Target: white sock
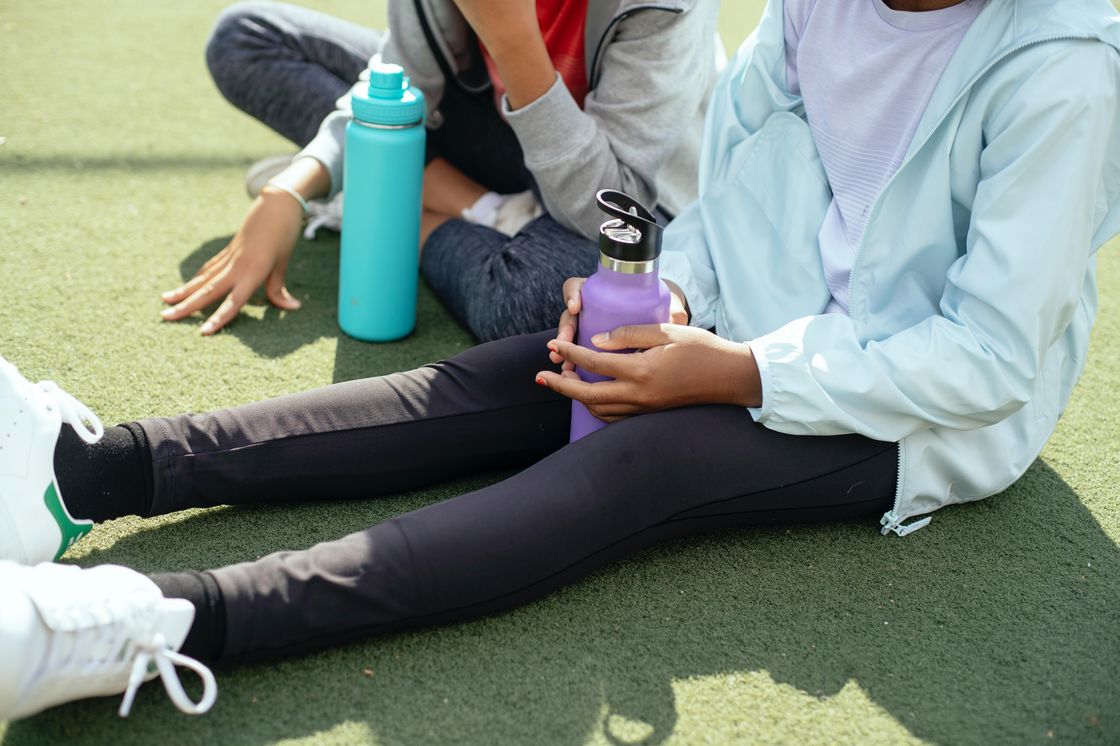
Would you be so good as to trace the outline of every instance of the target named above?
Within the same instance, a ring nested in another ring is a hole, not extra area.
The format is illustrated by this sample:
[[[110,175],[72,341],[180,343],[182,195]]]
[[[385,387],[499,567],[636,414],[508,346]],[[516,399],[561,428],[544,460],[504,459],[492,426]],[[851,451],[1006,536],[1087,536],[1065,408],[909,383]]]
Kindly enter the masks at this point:
[[[497,230],[509,236],[516,235],[525,225],[539,217],[544,213],[543,209],[532,191],[526,191],[520,193],[504,196],[497,210],[496,218],[493,227]]]
[[[493,228],[497,217],[498,211],[503,201],[503,197],[495,192],[487,192],[469,207],[462,211],[462,218],[469,222]]]

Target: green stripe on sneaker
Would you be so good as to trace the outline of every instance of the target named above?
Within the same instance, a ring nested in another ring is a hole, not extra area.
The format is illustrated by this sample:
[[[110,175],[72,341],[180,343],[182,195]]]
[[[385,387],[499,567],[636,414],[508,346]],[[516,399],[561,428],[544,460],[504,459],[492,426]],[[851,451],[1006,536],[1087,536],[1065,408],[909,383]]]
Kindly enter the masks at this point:
[[[47,487],[44,493],[44,503],[54,518],[61,532],[61,539],[59,548],[56,553],[54,559],[60,558],[64,552],[78,540],[91,531],[92,527],[92,521],[80,524],[73,521],[63,507],[53,481]]]

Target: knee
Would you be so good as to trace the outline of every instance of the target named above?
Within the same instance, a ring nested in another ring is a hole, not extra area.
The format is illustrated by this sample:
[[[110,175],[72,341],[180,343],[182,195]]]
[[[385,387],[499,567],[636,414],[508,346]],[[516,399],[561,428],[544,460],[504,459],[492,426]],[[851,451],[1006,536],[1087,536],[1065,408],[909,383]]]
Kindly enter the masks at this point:
[[[206,44],[205,55],[208,68],[214,80],[221,87],[221,79],[236,67],[235,63],[239,49],[243,47],[248,36],[247,30],[260,24],[268,16],[276,4],[267,0],[243,0],[228,7],[219,14]]]
[[[482,342],[489,342],[518,335],[535,333],[555,329],[563,309],[559,288],[552,292],[550,283],[547,287],[530,282],[516,283],[495,286],[475,303],[469,318],[470,331]]]

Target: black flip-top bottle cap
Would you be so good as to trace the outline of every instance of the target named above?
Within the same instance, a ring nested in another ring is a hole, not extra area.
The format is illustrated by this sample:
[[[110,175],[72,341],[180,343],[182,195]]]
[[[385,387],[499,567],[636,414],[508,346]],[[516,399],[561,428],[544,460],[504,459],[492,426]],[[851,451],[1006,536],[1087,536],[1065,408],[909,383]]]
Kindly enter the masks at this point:
[[[612,259],[627,262],[644,262],[657,259],[661,253],[663,228],[658,224],[655,216],[635,199],[619,191],[604,189],[595,194],[599,208],[613,218],[600,226],[599,247],[601,252]]]

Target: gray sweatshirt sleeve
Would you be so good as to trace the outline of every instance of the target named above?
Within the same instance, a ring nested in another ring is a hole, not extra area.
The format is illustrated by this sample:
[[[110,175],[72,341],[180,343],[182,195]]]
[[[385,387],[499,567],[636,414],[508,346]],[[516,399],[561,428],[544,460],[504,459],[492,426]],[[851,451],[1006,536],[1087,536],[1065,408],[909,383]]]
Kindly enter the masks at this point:
[[[546,209],[560,224],[586,236],[594,238],[603,219],[592,196],[601,188],[619,189],[652,206],[657,200],[656,178],[661,165],[675,151],[706,95],[713,62],[718,2],[703,0],[682,14],[646,9],[622,20],[603,57],[601,79],[580,108],[559,77],[546,94],[515,112],[503,101],[504,112],[523,148],[526,165],[535,177]]]
[[[338,108],[324,119],[314,139],[294,157],[298,158],[309,157],[316,159],[328,170],[330,177],[330,189],[327,199],[333,197],[342,187],[343,158],[345,127],[350,118],[349,95],[339,100]]]
[[[428,126],[438,126],[437,106],[442,96],[444,81],[434,54],[429,49],[421,28],[420,20],[411,3],[390,2],[388,10],[390,32],[384,35],[380,50],[369,62],[382,61],[400,64],[410,77],[410,84],[424,91],[428,112]],[[312,157],[321,162],[330,173],[331,186],[328,198],[334,196],[342,187],[345,127],[351,116],[350,92],[336,101],[336,110],[324,119],[316,136],[296,157]],[[368,65],[357,85],[368,85]],[[452,59],[453,66],[460,61]]]

